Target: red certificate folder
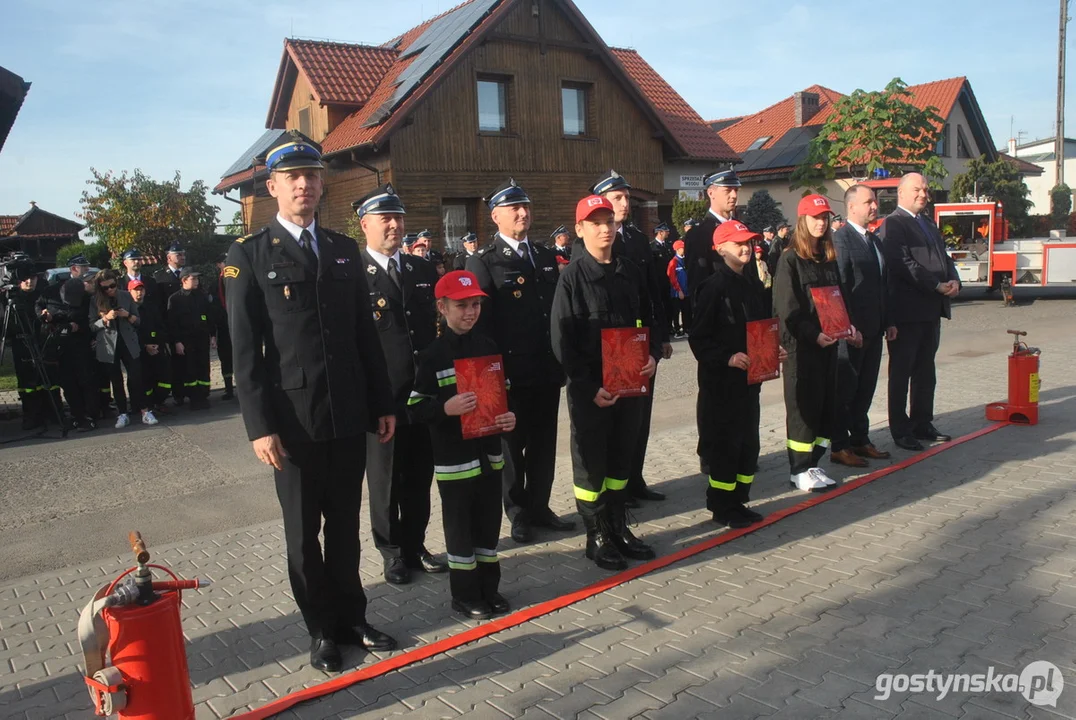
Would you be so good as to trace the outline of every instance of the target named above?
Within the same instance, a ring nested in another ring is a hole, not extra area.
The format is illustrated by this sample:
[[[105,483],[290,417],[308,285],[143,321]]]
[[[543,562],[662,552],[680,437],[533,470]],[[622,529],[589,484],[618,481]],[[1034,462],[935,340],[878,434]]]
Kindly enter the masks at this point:
[[[779,362],[779,322],[777,318],[746,322],[747,338],[747,354],[750,360],[750,364],[747,371],[748,377],[748,384],[757,384],[780,377]]]
[[[650,393],[650,380],[641,376],[640,371],[648,362],[650,333],[649,328],[606,328],[601,330],[602,356],[602,386],[610,393],[620,396],[644,396]]]
[[[811,293],[820,322],[822,332],[832,338],[837,339],[852,337],[852,327],[839,286],[811,287]]]
[[[500,433],[501,431],[494,421],[496,417],[508,412],[508,406],[502,355],[486,356],[454,360],[457,393],[474,392],[477,397],[477,404],[474,411],[460,416],[463,439],[472,439]]]

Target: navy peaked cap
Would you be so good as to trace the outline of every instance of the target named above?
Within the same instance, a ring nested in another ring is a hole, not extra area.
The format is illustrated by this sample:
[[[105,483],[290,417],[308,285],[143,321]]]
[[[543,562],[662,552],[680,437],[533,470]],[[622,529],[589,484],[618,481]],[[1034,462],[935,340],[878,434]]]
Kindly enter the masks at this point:
[[[730,169],[709,174],[704,180],[704,186],[708,187],[711,186],[739,188],[743,185],[734,170]]]
[[[489,209],[493,209],[497,207],[531,203],[530,199],[524,190],[516,184],[515,179],[510,179],[509,183],[497,189],[486,199]]]
[[[631,186],[626,180],[614,170],[611,170],[601,177],[591,188],[591,192],[596,195],[601,195],[605,193],[617,190],[630,190]]]
[[[352,207],[360,218],[368,214],[407,214],[401,200],[390,183],[386,183],[372,191],[362,198],[352,203]]]

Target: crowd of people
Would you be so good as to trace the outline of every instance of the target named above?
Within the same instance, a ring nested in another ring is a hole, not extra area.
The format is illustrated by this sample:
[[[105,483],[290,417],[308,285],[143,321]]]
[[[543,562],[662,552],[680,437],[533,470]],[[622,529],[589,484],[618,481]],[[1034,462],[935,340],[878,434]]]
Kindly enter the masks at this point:
[[[223,277],[207,292],[200,287],[199,272],[186,265],[184,247],[173,243],[166,252],[167,264],[152,276],[141,273],[145,258],[136,247],[121,253],[122,270],[93,270],[82,254],[69,259],[69,276],[47,284],[37,272],[25,272],[8,298],[20,320],[8,332],[22,409],[22,429],[33,430],[53,424],[82,432],[94,431],[102,421],[114,419],[115,429],[125,428],[135,419],[149,426],[188,401],[191,410],[207,410],[210,385],[210,350],[215,344],[225,382],[224,400],[233,399],[231,348],[226,317]],[[218,258],[218,269],[223,267],[224,255]]]
[[[719,526],[746,527],[764,518],[749,502],[759,458],[760,385],[748,381],[747,323],[777,317],[786,408],[789,484],[802,491],[821,492],[837,484],[819,465],[829,448],[831,462],[856,466],[890,456],[870,442],[868,416],[884,340],[890,345],[890,429],[898,446],[912,450],[947,437],[933,427],[933,361],[940,325],[960,285],[934,224],[922,214],[929,197],[922,175],[907,174],[898,189],[899,209],[887,220],[883,240],[870,231],[878,212],[871,189],[851,186],[844,197],[848,223],[839,223],[826,197],[811,195],[800,201],[795,224],[765,229],[765,238],[734,219],[740,181],[731,169],[705,177],[709,212],[685,225],[684,238],[670,243],[671,227],[661,224],[651,240],[630,221],[631,185],[613,170],[598,179],[576,208],[574,231],[559,226],[548,245],[530,239],[531,203],[526,190],[511,180],[485,198],[496,233],[482,248],[473,232],[462,238],[463,252],[449,259],[431,253],[428,233],[405,234],[405,201],[387,184],[354,202],[366,245],[317,224],[316,212],[323,190],[319,149],[295,137],[267,153],[267,188],[280,210],[268,226],[232,245],[223,272],[241,412],[256,457],[273,468],[283,516],[291,587],[311,637],[311,664],[330,673],[341,669],[340,643],[375,650],[395,648],[395,640],[369,624],[357,566],[361,477],[366,474],[374,539],[388,583],[407,584],[415,572],[448,574],[452,608],[466,619],[485,619],[511,610],[499,589],[498,535],[504,511],[517,544],[533,542],[536,530],[571,531],[576,525],[550,508],[561,394],[566,386],[574,496],[586,533],[586,558],[611,571],[656,556],[652,547],[632,532],[628,508],[665,498],[642,477],[658,366],[673,353],[672,338],[686,335],[698,364],[697,447],[711,517]],[[458,363],[472,358],[493,359],[506,378],[507,411],[492,419],[491,435],[467,436],[461,420],[492,398],[457,386]],[[604,388],[603,330],[627,329],[645,343],[635,372],[644,392],[627,395]],[[844,340],[824,333],[811,289],[838,288],[854,326]],[[438,558],[425,545],[433,481],[440,493],[447,558]]]

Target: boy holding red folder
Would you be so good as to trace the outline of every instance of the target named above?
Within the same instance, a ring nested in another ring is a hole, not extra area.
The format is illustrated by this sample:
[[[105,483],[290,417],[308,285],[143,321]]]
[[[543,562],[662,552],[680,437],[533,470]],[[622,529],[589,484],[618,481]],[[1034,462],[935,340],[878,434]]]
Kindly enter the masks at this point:
[[[776,332],[772,333],[772,347],[752,348],[747,324],[767,320],[770,314],[766,291],[756,274],[745,274],[744,269],[751,259],[754,244],[761,238],[741,223],[730,220],[718,226],[713,235],[714,248],[723,262],[701,285],[696,294],[694,322],[690,330],[689,344],[698,362],[699,393],[697,405],[698,447],[702,472],[708,475],[707,506],[715,523],[734,528],[747,527],[765,517],[747,507],[760,452],[760,382],[751,382],[752,353],[772,351],[774,365],[785,354],[776,342]],[[754,364],[763,364],[763,358],[759,355]]]
[[[429,425],[434,461],[434,472],[441,498],[453,610],[467,619],[485,619],[510,611],[510,605],[498,592],[500,573],[497,549],[501,523],[501,472],[505,463],[498,433],[465,439],[461,417],[479,409],[479,399],[474,391],[457,392],[456,360],[498,355],[496,342],[484,335],[470,332],[480,316],[483,292],[475,275],[468,271],[454,271],[442,276],[435,286],[438,311],[444,316],[446,327],[440,336],[418,355],[415,385],[407,404],[413,422]],[[493,417],[493,424],[501,433],[513,431],[517,419],[511,411]]]
[[[576,502],[587,531],[586,557],[603,569],[620,570],[628,566],[625,558],[648,559],[655,557],[653,550],[634,536],[627,524],[625,503],[632,456],[643,427],[643,397],[619,396],[605,388],[603,366],[620,358],[603,357],[603,329],[649,330],[644,358],[639,358],[635,370],[638,392],[648,385],[662,352],[661,333],[654,328],[647,281],[639,267],[621,254],[613,254],[616,226],[614,208],[608,199],[594,194],[579,201],[576,211],[576,234],[582,238],[584,251],[578,250],[561,276],[554,298],[551,316],[552,349],[568,378],[567,399],[571,425],[571,449]]]

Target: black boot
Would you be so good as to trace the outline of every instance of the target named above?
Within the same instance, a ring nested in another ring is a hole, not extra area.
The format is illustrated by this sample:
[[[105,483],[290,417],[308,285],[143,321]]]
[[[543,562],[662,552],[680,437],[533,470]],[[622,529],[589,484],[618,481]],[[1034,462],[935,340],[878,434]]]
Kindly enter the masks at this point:
[[[222,397],[223,400],[230,400],[234,398],[234,394],[233,377],[224,377],[224,384],[225,388]]]
[[[607,506],[611,532],[614,543],[621,554],[629,559],[646,560],[654,559],[656,555],[651,547],[635,537],[629,526],[627,516],[627,509],[622,498],[617,498]]]
[[[735,494],[736,507],[735,509],[737,513],[751,524],[763,520],[766,516],[746,507],[749,500],[749,484],[738,482]]]
[[[627,568],[627,562],[618,550],[608,530],[608,524],[604,517],[582,514],[587,536],[585,556],[589,559],[593,560],[598,567],[608,570],[623,570]],[[603,509],[602,514],[608,511]]]

